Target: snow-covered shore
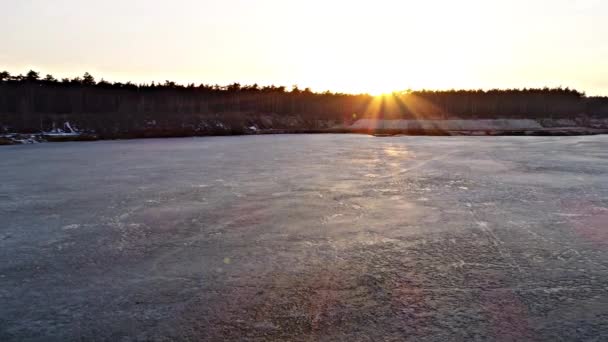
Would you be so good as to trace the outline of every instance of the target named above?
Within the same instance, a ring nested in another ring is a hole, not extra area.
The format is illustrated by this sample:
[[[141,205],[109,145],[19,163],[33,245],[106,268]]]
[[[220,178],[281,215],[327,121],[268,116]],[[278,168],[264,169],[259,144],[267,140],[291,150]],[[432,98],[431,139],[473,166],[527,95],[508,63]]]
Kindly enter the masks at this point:
[[[164,128],[154,124],[135,130],[120,131],[98,134],[92,130],[80,130],[67,121],[54,126],[52,130],[35,133],[10,133],[0,134],[0,145],[25,144],[42,142],[81,141],[116,139],[151,138],[226,135],[281,134],[316,133],[358,133],[380,135],[524,135],[587,135],[608,133],[608,120],[584,120],[546,119],[535,120],[531,119],[494,119],[472,120],[451,119],[445,120],[390,120],[363,118],[350,123],[330,122],[318,122],[312,125],[294,117],[288,125],[268,118],[258,124],[250,123],[242,127],[237,123],[222,122],[221,118],[216,118],[212,121],[200,123],[204,129],[178,129]]]

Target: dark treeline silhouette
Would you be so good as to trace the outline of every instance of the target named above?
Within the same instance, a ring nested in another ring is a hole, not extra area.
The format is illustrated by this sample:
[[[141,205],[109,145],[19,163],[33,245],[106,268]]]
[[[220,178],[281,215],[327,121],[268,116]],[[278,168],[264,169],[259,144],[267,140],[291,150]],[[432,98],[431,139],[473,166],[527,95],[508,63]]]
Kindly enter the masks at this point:
[[[366,94],[318,93],[295,86],[288,90],[283,86],[266,86],[233,84],[226,86],[200,84],[180,85],[170,81],[162,83],[140,84],[98,81],[87,72],[81,77],[59,80],[51,75],[41,76],[38,72],[30,71],[25,75],[12,76],[8,71],[0,72],[0,124],[6,130],[35,131],[49,129],[58,120],[70,120],[85,128],[100,131],[138,130],[151,123],[157,126],[193,130],[199,129],[202,118],[212,117],[225,122],[238,122],[240,126],[256,123],[261,125],[260,114],[283,118],[296,117],[309,128],[318,128],[320,121],[347,123],[361,117],[440,119],[491,119],[495,118],[570,119],[581,117],[608,118],[608,97],[588,97],[576,90],[564,88],[490,90],[404,91],[381,97],[374,97]]]

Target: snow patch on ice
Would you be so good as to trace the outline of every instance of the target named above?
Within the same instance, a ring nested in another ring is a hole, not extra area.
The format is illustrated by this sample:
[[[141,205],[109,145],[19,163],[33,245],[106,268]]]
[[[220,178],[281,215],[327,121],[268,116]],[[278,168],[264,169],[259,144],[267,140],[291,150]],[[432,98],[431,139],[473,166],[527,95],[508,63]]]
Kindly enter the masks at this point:
[[[80,225],[78,224],[69,224],[71,225],[67,225],[61,228],[64,230],[72,230],[80,228]]]

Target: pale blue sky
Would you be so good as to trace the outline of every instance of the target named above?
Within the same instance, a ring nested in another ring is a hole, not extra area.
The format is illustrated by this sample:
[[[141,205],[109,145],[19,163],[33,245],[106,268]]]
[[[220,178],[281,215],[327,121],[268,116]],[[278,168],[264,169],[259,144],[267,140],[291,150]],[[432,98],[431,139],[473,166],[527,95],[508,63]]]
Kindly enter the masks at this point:
[[[201,0],[0,0],[2,43],[0,51],[0,68],[16,73],[24,73],[31,68],[60,77],[73,77],[87,71],[110,80],[143,82],[171,80],[182,82],[228,83],[232,82],[310,86],[314,89],[373,93],[406,88],[475,88],[549,86],[572,86],[592,94],[608,94],[608,0],[473,0],[377,1]]]

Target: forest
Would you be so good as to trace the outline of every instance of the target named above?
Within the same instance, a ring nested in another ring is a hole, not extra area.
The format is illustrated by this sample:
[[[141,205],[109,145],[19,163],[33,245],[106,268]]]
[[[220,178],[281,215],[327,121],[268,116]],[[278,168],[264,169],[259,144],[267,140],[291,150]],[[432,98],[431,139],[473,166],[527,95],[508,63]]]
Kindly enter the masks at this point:
[[[321,128],[334,123],[350,124],[356,119],[366,117],[418,119],[496,119],[518,118],[539,119],[608,118],[608,97],[589,97],[577,90],[566,88],[470,90],[407,90],[376,97],[368,94],[349,94],[329,92],[314,92],[307,88],[276,86],[243,85],[235,83],[226,86],[203,84],[180,85],[173,82],[142,84],[98,81],[89,72],[80,77],[57,79],[51,75],[41,76],[39,72],[31,70],[24,75],[13,76],[7,71],[0,72],[0,129],[7,131],[34,132],[51,129],[56,123],[63,120],[72,122],[84,129],[110,133],[155,129],[191,131],[201,130],[200,122],[212,117],[222,127],[226,124],[241,128],[252,124],[269,128],[303,125],[307,128]],[[275,118],[274,123],[260,121],[260,117],[265,115]],[[298,118],[295,123],[289,118]]]

